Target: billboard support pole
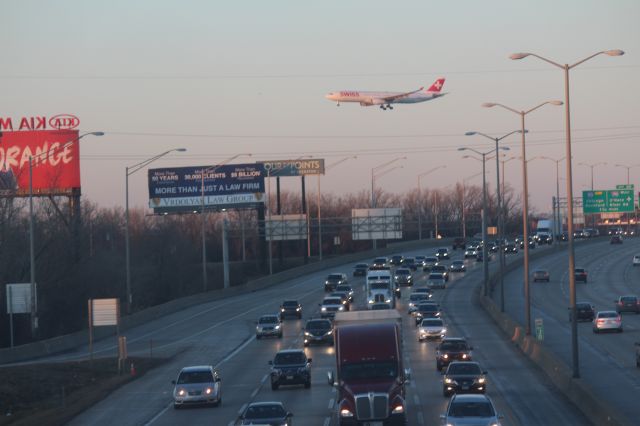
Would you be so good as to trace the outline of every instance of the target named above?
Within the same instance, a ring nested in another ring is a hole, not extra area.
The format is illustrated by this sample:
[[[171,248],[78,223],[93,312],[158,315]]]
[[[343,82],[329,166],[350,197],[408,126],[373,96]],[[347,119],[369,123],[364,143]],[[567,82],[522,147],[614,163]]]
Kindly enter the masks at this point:
[[[10,329],[10,347],[13,348],[14,344],[14,337],[13,316],[13,304],[12,291],[12,287],[8,286],[9,311]]]
[[[306,198],[305,183],[305,175],[301,176],[302,208],[302,214],[305,215],[307,214]],[[305,241],[303,241],[304,247],[303,251],[304,253],[304,265],[308,264],[309,259],[309,255],[307,249],[309,238],[308,234]]]
[[[276,176],[276,207],[277,215],[281,215],[281,201],[280,180],[280,176]],[[283,254],[283,241],[281,240],[277,242],[278,256],[278,260],[280,268],[282,268],[284,263]]]
[[[36,334],[38,326],[36,307],[35,288],[35,246],[34,235],[35,221],[33,209],[33,157],[29,155],[29,228],[30,250],[30,283],[31,287],[30,304],[31,334],[34,339]]]

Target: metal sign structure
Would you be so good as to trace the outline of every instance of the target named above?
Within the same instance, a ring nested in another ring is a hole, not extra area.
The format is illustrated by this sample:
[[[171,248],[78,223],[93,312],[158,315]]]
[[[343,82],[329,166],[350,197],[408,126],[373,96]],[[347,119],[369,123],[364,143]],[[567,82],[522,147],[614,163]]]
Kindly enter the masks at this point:
[[[352,240],[402,239],[402,208],[378,208],[376,209],[352,209]]]
[[[305,240],[308,236],[308,230],[307,215],[303,214],[293,214],[289,215],[271,215],[269,219],[265,221],[265,237],[267,241],[298,240]]]
[[[634,193],[633,186],[631,185],[631,189],[600,190],[588,191],[583,191],[583,210],[585,214],[610,213],[625,213],[634,211]]]
[[[296,160],[275,160],[258,162],[263,168],[266,177],[287,177],[294,176],[317,175],[325,175],[324,159],[298,159]]]
[[[261,165],[253,164],[234,164],[229,165],[150,169],[148,173],[149,195],[149,207],[153,209],[155,213],[167,213],[191,211],[201,211],[204,204],[204,210],[230,208],[252,208],[264,203],[264,196],[265,190],[264,179],[265,173]]]

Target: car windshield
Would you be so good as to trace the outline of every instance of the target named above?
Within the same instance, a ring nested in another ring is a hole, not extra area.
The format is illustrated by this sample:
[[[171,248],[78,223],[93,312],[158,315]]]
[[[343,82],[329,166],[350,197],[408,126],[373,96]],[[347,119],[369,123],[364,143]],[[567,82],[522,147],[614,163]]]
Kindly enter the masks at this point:
[[[342,276],[339,274],[330,274],[327,279],[328,280],[341,280]]]
[[[580,268],[576,268],[575,271],[577,273],[584,273],[585,271],[585,270]]]
[[[613,312],[602,312],[598,314],[599,319],[600,318],[617,318],[617,313]]]
[[[325,298],[323,302],[324,305],[340,305],[342,304],[342,300],[339,298]]]
[[[440,348],[441,350],[450,351],[462,351],[467,349],[467,345],[466,342],[460,341],[445,341],[441,343]]]
[[[275,316],[264,316],[259,319],[259,323],[262,324],[273,324],[278,322],[278,318]]]
[[[371,306],[371,310],[386,310],[391,309],[390,305],[386,303],[376,303]]]
[[[359,264],[357,264],[356,263],[355,268],[368,268],[368,265],[363,263]]]
[[[393,362],[362,362],[364,363],[348,364],[343,364],[341,368],[342,380],[358,380],[360,379],[367,380],[383,378],[397,378],[398,370],[397,364]]]
[[[309,321],[306,326],[307,331],[308,330],[327,330],[331,329],[331,326],[330,322],[326,321]]]
[[[341,286],[337,286],[336,289],[339,292],[349,292],[352,290],[350,286],[346,285],[339,285]]]
[[[284,301],[283,304],[284,307],[296,307],[298,306],[298,302],[296,301]]]
[[[414,290],[414,293],[421,294],[425,294],[430,293],[430,290],[427,288],[419,288]]]
[[[306,358],[304,353],[299,351],[294,352],[283,352],[277,353],[274,359],[274,364],[278,365],[295,364],[301,364],[306,362]]]
[[[370,286],[371,289],[376,289],[378,290],[383,289],[388,289],[389,285],[388,283],[384,282],[382,283],[371,283]]]
[[[478,364],[467,362],[460,362],[458,363],[453,363],[448,367],[447,374],[468,375],[478,375],[483,374]]]
[[[384,258],[376,258],[373,263],[382,264],[386,263],[386,259]]]
[[[409,275],[410,273],[410,271],[408,270],[399,269],[397,270],[396,271],[396,275]]]
[[[437,258],[431,257],[427,257],[426,259],[425,257],[425,262],[436,262],[438,261]]]
[[[489,402],[455,402],[451,404],[448,415],[451,417],[491,417],[496,416],[492,406]]]
[[[590,304],[582,303],[584,304],[576,304],[576,308],[579,309],[589,309],[591,308]]]
[[[637,298],[633,296],[624,296],[626,297],[621,297],[621,301],[624,302],[631,302],[635,303],[637,300]]]
[[[211,371],[184,371],[179,374],[177,384],[182,384],[205,383],[210,383],[214,381]]]
[[[438,319],[423,319],[421,325],[424,327],[441,327],[444,325],[442,320]]]
[[[432,271],[444,271],[445,269],[444,265],[435,265],[434,267],[433,265]]]
[[[462,261],[455,261],[451,263],[454,265],[464,265],[464,262]]]
[[[418,308],[420,310],[418,311],[427,312],[434,312],[438,311],[438,307],[436,305],[428,304],[420,304]]]
[[[441,274],[430,274],[428,278],[430,280],[441,280],[443,279],[443,275]]]
[[[258,419],[279,418],[283,418],[286,413],[284,409],[281,405],[277,404],[271,405],[253,405],[248,407],[245,413],[244,417],[248,419]]]
[[[418,301],[426,298],[426,293],[414,293],[410,295],[409,300],[412,301]]]

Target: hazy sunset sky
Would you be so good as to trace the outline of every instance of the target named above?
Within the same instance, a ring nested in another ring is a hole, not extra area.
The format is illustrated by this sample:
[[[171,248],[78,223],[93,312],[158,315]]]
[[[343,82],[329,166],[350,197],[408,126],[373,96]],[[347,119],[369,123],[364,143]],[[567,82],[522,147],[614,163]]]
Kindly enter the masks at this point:
[[[479,136],[465,137],[463,133],[473,130],[498,136],[520,128],[519,116],[500,108],[481,108],[482,102],[498,102],[523,111],[549,100],[564,100],[563,71],[535,58],[513,61],[507,58],[513,52],[532,52],[558,62],[571,64],[601,50],[622,49],[626,54],[620,57],[599,56],[570,71],[575,195],[591,186],[590,169],[577,163],[608,162],[595,168],[595,189],[607,189],[626,182],[627,170],[614,164],[640,165],[640,2],[636,0],[438,1],[168,1],[154,0],[124,1],[1,1],[0,36],[2,47],[0,74],[0,118],[67,113],[80,117],[82,131],[105,131],[102,138],[84,138],[81,145],[82,195],[104,207],[124,205],[125,167],[172,148],[185,147],[188,152],[171,154],[151,166],[162,167],[215,164],[241,152],[254,154],[237,162],[296,158],[307,155],[325,159],[328,166],[347,156],[359,156],[330,170],[322,179],[323,192],[345,193],[371,189],[371,168],[397,157],[407,156],[400,167],[376,181],[386,191],[409,192],[417,187],[417,175],[442,164],[448,167],[422,179],[422,188],[446,187],[481,171],[481,163],[462,158],[461,145],[488,152],[493,143]],[[350,103],[337,106],[323,97],[335,89],[407,91],[430,85],[437,77],[446,77],[444,97],[421,104],[396,106],[392,112]],[[527,116],[527,157],[564,157],[564,107],[547,105]],[[556,188],[555,163],[536,159],[528,164],[531,203],[537,211],[548,211]],[[146,170],[130,176],[131,206],[148,205]],[[507,162],[506,181],[520,192],[522,179],[520,161]],[[512,156],[521,156],[519,135],[504,140]],[[495,188],[495,162],[487,163],[487,180]],[[283,188],[299,191],[299,179],[283,179]],[[631,182],[640,187],[640,166],[630,170]],[[315,177],[308,191],[315,192]]]

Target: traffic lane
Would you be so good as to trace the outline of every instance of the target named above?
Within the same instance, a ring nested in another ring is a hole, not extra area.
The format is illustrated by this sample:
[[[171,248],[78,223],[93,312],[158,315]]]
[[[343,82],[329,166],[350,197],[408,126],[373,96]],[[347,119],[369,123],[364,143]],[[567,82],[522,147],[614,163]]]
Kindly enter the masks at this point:
[[[448,320],[462,336],[466,336],[473,347],[473,357],[488,373],[487,393],[493,400],[499,413],[505,416],[504,424],[517,425],[548,425],[551,418],[554,424],[590,424],[583,414],[561,394],[556,390],[546,376],[503,336],[502,332],[495,327],[492,320],[480,306],[472,299],[482,277],[482,271],[477,271],[470,274],[448,290],[443,303]]]
[[[580,375],[583,379],[592,386],[599,396],[607,401],[621,413],[630,418],[636,418],[640,413],[634,400],[634,396],[640,388],[638,381],[638,374],[629,361],[633,355],[633,347],[626,343],[624,335],[593,335],[590,323],[578,323]],[[539,285],[540,291],[533,290],[532,318],[542,318],[544,322],[544,345],[550,349],[565,362],[568,367],[573,365],[570,324],[567,317],[568,300],[559,294],[557,288],[546,284]],[[509,285],[507,295],[507,312],[522,323],[524,317],[521,287]],[[589,300],[588,292],[598,292],[607,291],[607,287],[599,282],[600,276],[596,274],[597,278],[591,279],[587,285],[577,284],[578,300]],[[596,243],[591,245],[579,247],[581,259],[606,259],[606,244]],[[522,273],[521,268],[507,275],[505,281],[512,284],[518,282]],[[566,266],[565,260],[558,256],[544,260],[548,265],[557,262],[559,267]],[[566,288],[567,277],[563,277],[562,288]]]

